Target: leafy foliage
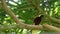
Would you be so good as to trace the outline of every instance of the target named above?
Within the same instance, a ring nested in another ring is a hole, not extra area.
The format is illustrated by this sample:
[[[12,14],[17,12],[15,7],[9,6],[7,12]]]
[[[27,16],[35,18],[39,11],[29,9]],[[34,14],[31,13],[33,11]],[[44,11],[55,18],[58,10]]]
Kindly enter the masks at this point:
[[[34,24],[34,22],[33,21],[36,16],[36,15],[38,12],[35,8],[35,6],[31,5],[32,4],[28,1],[30,0],[21,0],[13,1],[15,0],[10,0],[5,3],[7,3],[9,8],[14,12],[19,19],[23,20],[24,23],[29,24]],[[39,0],[39,2],[38,4],[36,0],[32,0],[33,4],[36,5],[40,5],[40,8],[47,12],[47,14],[56,18],[60,19],[60,0]],[[9,15],[2,9],[0,9],[0,24],[6,24],[4,23],[11,24],[15,24],[15,23]],[[47,19],[43,22],[46,23],[44,22],[48,23],[47,22],[50,24],[52,22]],[[55,24],[55,26],[56,26],[56,25]]]

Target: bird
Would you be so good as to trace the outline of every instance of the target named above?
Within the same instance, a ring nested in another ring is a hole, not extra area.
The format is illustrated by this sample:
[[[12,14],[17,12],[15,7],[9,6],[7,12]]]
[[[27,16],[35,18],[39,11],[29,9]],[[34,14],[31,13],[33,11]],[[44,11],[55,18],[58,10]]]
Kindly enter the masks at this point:
[[[34,20],[35,25],[39,25],[42,19],[43,15],[36,17]]]

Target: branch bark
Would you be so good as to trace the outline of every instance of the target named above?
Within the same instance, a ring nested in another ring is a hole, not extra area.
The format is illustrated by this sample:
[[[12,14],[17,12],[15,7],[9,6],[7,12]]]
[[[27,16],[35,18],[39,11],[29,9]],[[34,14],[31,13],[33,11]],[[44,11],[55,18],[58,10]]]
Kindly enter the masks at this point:
[[[47,17],[49,19],[53,22],[60,24],[60,19],[57,19],[46,14],[45,14]]]
[[[42,25],[47,29],[55,32],[60,32],[60,28],[55,27],[47,24]]]

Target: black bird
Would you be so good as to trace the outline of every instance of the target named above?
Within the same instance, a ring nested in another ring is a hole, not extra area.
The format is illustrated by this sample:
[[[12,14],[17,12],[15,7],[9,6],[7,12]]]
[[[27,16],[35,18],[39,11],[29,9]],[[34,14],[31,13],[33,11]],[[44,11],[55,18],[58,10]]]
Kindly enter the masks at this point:
[[[43,15],[40,16],[35,18],[34,21],[35,25],[39,25],[42,19]]]

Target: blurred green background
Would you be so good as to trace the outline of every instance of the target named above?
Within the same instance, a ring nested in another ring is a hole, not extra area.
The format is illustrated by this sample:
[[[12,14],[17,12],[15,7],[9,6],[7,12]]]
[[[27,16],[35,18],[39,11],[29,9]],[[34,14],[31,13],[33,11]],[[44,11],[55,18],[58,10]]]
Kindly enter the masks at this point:
[[[16,17],[18,17],[21,21],[22,22],[28,24],[34,24],[33,19],[34,21],[33,17],[34,18],[38,12],[35,8],[36,7],[32,6],[30,2],[28,1],[30,0],[6,0],[6,2],[9,8],[15,13]],[[40,0],[40,8],[47,12],[47,14],[55,18],[60,19],[60,0]],[[14,25],[16,24],[12,18],[0,7],[0,25],[3,29],[4,26],[5,28],[9,25],[13,26]],[[6,29],[0,30],[0,34],[31,34],[32,31],[31,30],[23,29],[21,29],[16,27],[12,29]],[[51,23],[51,21],[47,19],[45,21],[40,24],[43,24],[45,23],[52,24],[55,26],[60,27],[60,25]],[[37,4],[35,0],[31,0],[33,1],[33,4],[34,2],[36,6]],[[44,31],[41,31],[41,34],[44,34]],[[52,33],[51,34],[54,32],[48,32],[48,34]],[[45,18],[44,16],[43,18]],[[6,25],[7,25],[7,26],[6,27]],[[39,32],[40,32],[40,31],[39,30]]]

